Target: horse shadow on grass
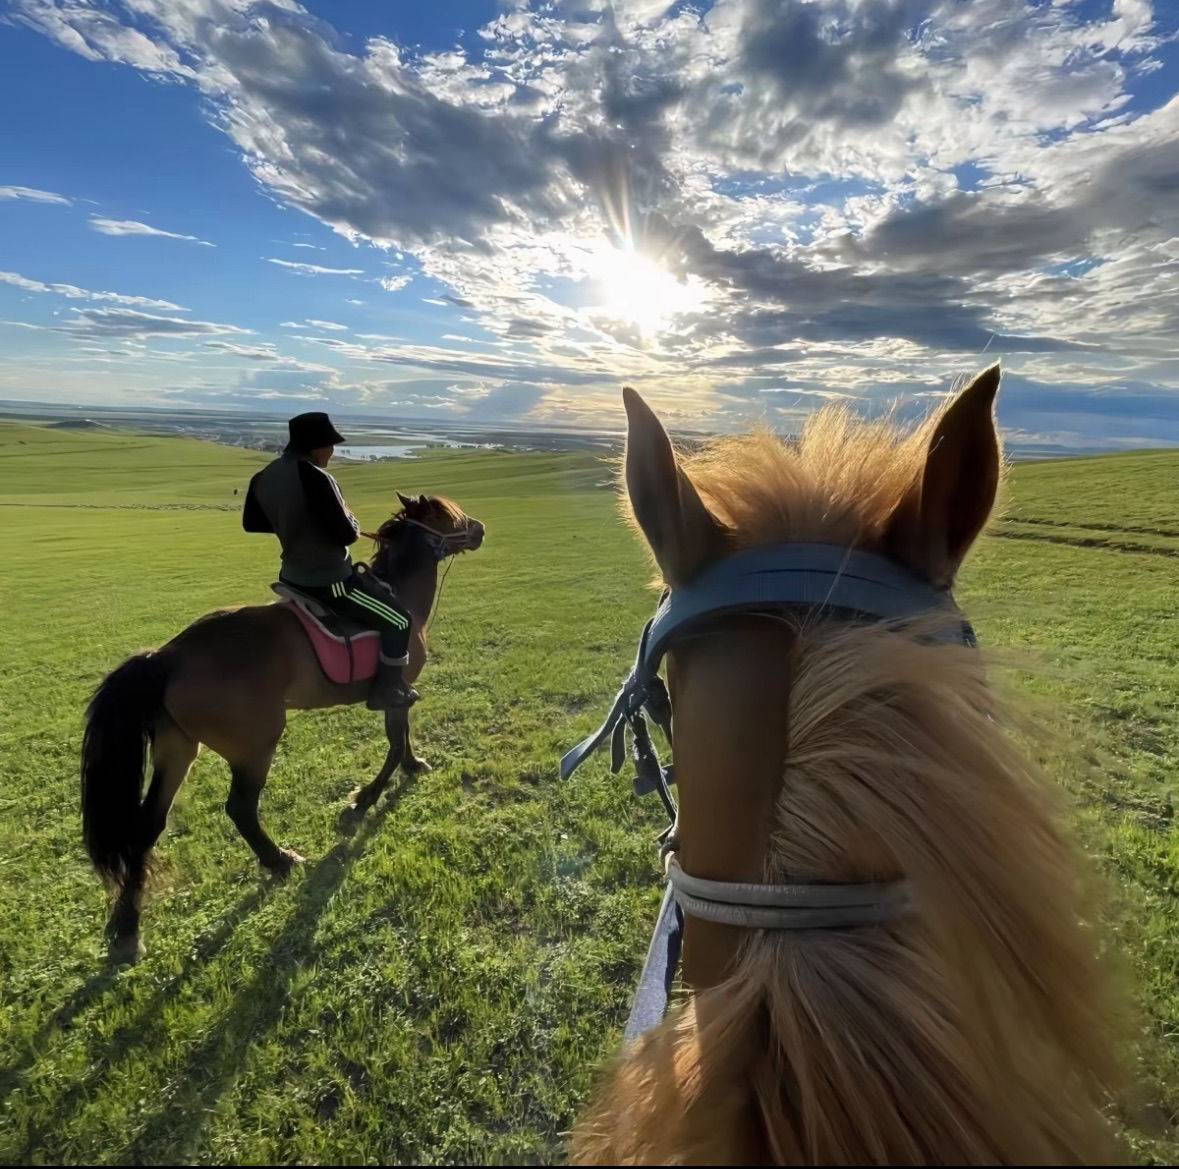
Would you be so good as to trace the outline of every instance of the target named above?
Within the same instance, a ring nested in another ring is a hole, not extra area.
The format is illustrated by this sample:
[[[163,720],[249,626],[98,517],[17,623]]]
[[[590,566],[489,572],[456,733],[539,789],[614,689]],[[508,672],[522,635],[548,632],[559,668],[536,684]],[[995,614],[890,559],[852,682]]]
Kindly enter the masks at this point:
[[[27,1054],[0,1070],[0,1108],[6,1102],[10,1094],[19,1087],[24,1075],[42,1056],[45,1046],[54,1035],[71,1029],[75,1020],[90,1006],[100,1000],[118,981],[119,971],[109,966],[91,975],[71,993],[64,1003],[53,1011],[27,1043]]]
[[[180,1074],[167,1079],[181,1085],[177,1096],[153,1115],[119,1159],[138,1163],[151,1156],[145,1150],[171,1133],[170,1145],[184,1147],[198,1136],[208,1109],[231,1083],[250,1045],[280,1018],[292,977],[314,953],[314,938],[319,918],[374,834],[412,784],[407,778],[324,856],[305,868],[297,892],[296,909],[260,964],[257,977],[240,991],[232,1007],[201,1043],[190,1052]],[[164,1009],[229,943],[238,930],[268,898],[272,885],[263,882],[224,914],[216,929],[198,940],[183,969],[151,995],[128,1023],[115,1032],[89,1067],[50,1108],[48,1119],[26,1136],[19,1162],[28,1163],[52,1132],[61,1129],[90,1099],[94,1086],[127,1055],[150,1039]],[[0,1071],[0,1106],[19,1085],[25,1072],[41,1057],[43,1044],[117,983],[120,971],[108,968],[91,976],[41,1028],[20,1063]]]
[[[175,998],[226,946],[237,931],[264,902],[269,890],[260,886],[242,898],[224,914],[216,928],[196,941],[182,970],[162,985],[140,1006],[131,1020],[113,1034],[82,1076],[75,1080],[50,1108],[45,1122],[34,1126],[25,1139],[20,1159],[25,1164],[40,1149],[48,1136],[85,1103],[95,1083],[148,1037],[166,1003]],[[44,1046],[54,1035],[70,1028],[74,1020],[120,984],[125,970],[115,965],[108,965],[87,979],[43,1025],[28,1045],[28,1053],[20,1062],[0,1071],[0,1106],[19,1088],[24,1076],[44,1055]]]
[[[108,961],[102,968],[89,976],[53,1011],[27,1043],[28,1055],[0,1070],[0,1107],[19,1085],[24,1074],[44,1056],[46,1044],[56,1035],[70,1030],[77,1019],[120,985],[126,972],[125,966]],[[217,928],[195,940],[184,969],[157,990],[138,1013],[136,1019],[114,1037],[112,1043],[120,1054],[136,1041],[139,1021],[158,1010],[163,1001],[173,997],[198,970],[214,959],[230,940],[239,927],[266,898],[267,889],[259,888],[249,893],[223,914]]]
[[[252,1046],[262,1041],[280,1020],[289,1003],[291,983],[316,954],[315,936],[320,918],[372,836],[412,786],[415,777],[405,777],[366,818],[358,828],[343,836],[323,858],[306,868],[290,918],[259,963],[255,977],[238,992],[230,1008],[188,1053],[181,1068],[168,1076],[169,1082],[179,1085],[176,1092],[158,1108],[116,1158],[122,1163],[187,1162],[221,1096],[233,1085]]]

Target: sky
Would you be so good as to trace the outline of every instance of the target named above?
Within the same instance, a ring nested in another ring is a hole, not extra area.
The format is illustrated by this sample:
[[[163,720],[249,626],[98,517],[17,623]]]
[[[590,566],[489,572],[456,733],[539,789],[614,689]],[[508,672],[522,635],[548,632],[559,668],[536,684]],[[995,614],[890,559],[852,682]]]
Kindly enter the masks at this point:
[[[0,9],[0,398],[94,404],[359,412],[415,421],[618,427],[620,385],[636,385],[673,426],[732,431],[762,420],[788,432],[826,401],[915,414],[996,358],[1005,368],[999,420],[1015,441],[1112,448],[1179,442],[1179,2],[1139,0],[430,0],[274,0],[8,0]]]

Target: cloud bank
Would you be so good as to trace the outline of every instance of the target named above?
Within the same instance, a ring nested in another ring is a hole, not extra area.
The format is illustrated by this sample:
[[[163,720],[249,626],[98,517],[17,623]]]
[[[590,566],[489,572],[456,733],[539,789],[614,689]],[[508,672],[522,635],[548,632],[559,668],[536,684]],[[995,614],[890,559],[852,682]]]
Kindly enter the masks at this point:
[[[1115,0],[1109,8],[1019,0],[719,0],[696,8],[650,0],[514,3],[459,47],[420,53],[383,36],[356,47],[294,2],[15,0],[15,18],[88,60],[116,62],[195,90],[258,183],[279,202],[312,216],[350,242],[404,255],[445,294],[424,299],[480,328],[485,339],[437,346],[333,344],[349,383],[407,403],[370,371],[391,362],[457,376],[447,400],[459,411],[476,386],[491,386],[535,418],[597,419],[623,378],[645,385],[673,418],[731,425],[766,415],[788,426],[827,394],[883,399],[945,390],[953,376],[1000,355],[1023,381],[1026,416],[1071,402],[1100,431],[1102,418],[1137,407],[1139,391],[1173,417],[1179,384],[1179,97],[1136,98],[1175,34],[1175,18],[1141,0]],[[627,285],[619,254],[645,256],[691,297],[662,284],[649,313],[601,290]],[[265,257],[297,275],[362,277],[365,272]],[[401,273],[378,281],[395,293],[411,279]]]

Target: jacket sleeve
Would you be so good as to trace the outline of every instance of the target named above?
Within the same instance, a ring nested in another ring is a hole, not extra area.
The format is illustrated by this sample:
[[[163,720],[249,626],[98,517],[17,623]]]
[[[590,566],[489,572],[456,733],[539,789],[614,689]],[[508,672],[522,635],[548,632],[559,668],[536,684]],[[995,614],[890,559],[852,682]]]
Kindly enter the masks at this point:
[[[257,475],[251,478],[242,513],[242,525],[245,532],[258,533],[273,533],[275,529],[258,501],[255,486]]]
[[[308,508],[326,536],[335,542],[348,545],[356,541],[359,535],[359,524],[347,507],[333,477],[328,473],[305,460],[298,462],[299,474]]]

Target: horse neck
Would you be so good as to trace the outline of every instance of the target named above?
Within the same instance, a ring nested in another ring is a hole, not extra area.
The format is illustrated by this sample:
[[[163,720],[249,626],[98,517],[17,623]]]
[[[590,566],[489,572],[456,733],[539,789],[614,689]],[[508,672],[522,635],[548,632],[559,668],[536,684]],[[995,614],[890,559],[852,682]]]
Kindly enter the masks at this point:
[[[426,549],[395,560],[391,571],[382,577],[394,588],[400,601],[416,619],[420,627],[425,625],[432,609],[437,589],[438,577],[438,561]]]

